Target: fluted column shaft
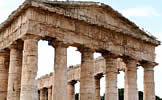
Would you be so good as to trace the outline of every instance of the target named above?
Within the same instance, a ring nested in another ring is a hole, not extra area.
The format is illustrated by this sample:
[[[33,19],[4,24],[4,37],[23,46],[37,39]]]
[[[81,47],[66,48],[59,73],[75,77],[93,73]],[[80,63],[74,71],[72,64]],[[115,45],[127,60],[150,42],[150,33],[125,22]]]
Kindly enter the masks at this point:
[[[54,89],[52,90],[54,90],[53,94],[51,95],[53,95],[53,99],[56,100],[67,100],[68,95],[67,94],[67,48],[68,46],[61,42],[57,41],[53,41],[51,44],[54,48],[55,46],[55,55],[54,70],[54,77],[55,75],[54,81],[54,85],[53,83]]]
[[[35,36],[28,36],[24,37],[24,45],[23,62],[22,70],[21,87],[21,91],[20,100],[35,100],[36,98],[37,93],[36,89],[37,91],[36,84],[37,84],[36,79],[38,67],[38,42],[39,38]]]
[[[48,100],[52,100],[52,87],[51,87],[49,88],[48,89]]]
[[[9,52],[5,50],[0,50],[0,100],[7,100],[7,95],[8,81],[8,75],[9,61]]]
[[[71,82],[69,82],[68,85],[68,100],[75,100],[75,83]]]
[[[8,89],[7,100],[20,100],[20,94],[21,80],[22,64],[22,46],[23,48],[22,42],[19,42],[19,45],[18,43],[11,45],[10,50],[10,59],[9,72],[8,87]]]
[[[137,61],[132,59],[130,60],[128,60],[124,63],[126,63],[125,76],[125,83],[124,96],[124,100],[138,100],[139,99],[138,96],[137,81]]]
[[[154,66],[156,65],[150,64],[145,64],[143,65],[144,69],[144,100],[155,100],[155,90],[154,75]]]
[[[81,71],[80,76],[81,74],[80,79],[80,100],[94,100],[94,60],[93,53],[95,52],[88,48],[83,48],[78,50],[81,52]]]
[[[100,91],[100,81],[101,77],[96,76],[95,79],[95,100],[101,100]]]
[[[117,65],[117,59],[114,55],[106,53],[104,53],[102,54],[105,59],[106,63],[106,71],[105,75],[106,73],[105,79],[106,83],[105,96],[105,100],[118,100],[118,95],[117,80],[117,76],[118,72]]]
[[[46,94],[45,95],[45,91],[46,90],[42,89],[40,91],[40,100],[45,100]]]

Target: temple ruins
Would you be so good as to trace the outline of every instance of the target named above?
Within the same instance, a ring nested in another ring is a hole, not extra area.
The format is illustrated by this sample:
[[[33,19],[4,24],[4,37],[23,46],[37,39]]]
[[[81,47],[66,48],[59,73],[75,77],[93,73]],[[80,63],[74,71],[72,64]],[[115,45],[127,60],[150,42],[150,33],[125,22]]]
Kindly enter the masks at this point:
[[[155,100],[154,68],[157,64],[155,61],[155,47],[159,46],[160,42],[153,36],[140,29],[137,25],[130,21],[119,13],[106,4],[96,2],[80,1],[59,1],[37,0],[26,0],[22,5],[9,16],[7,20],[0,25],[0,100],[38,100],[38,89],[40,89],[40,100],[45,100],[45,91],[41,91],[44,87],[48,88],[49,100],[74,100],[74,85],[76,80],[80,82],[80,100],[100,100],[99,94],[100,90],[100,81],[99,81],[103,74],[105,75],[105,100],[118,100],[117,75],[121,67],[118,67],[117,60],[120,59],[125,65],[124,69],[125,75],[125,83],[124,100],[138,100],[137,79],[137,67],[141,65],[144,69],[144,100]],[[48,83],[48,87],[41,85],[43,82],[39,84],[36,79],[38,68],[38,42],[41,40],[48,41],[49,45],[55,49],[54,72],[50,78],[46,78]],[[70,46],[76,47],[81,54],[81,65],[75,69],[69,70],[67,72],[67,48]],[[94,52],[101,53],[105,63],[101,66],[96,64],[93,56]],[[76,72],[79,76],[73,76]],[[69,73],[72,71],[73,75]]]

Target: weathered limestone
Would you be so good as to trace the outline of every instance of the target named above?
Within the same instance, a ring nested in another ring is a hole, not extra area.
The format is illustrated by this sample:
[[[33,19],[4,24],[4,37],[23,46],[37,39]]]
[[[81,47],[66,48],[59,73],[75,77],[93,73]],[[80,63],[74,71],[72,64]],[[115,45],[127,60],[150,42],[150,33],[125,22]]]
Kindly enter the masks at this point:
[[[75,100],[75,85],[76,81],[70,81],[72,82],[68,82],[68,100]]]
[[[0,50],[9,49],[10,47],[10,61],[9,82],[8,79],[8,54],[0,51],[0,99],[6,100],[7,88],[8,83],[8,100],[14,100],[19,99],[19,89],[21,86],[20,100],[36,100],[37,93],[36,85],[37,83],[35,79],[37,74],[38,50],[38,40],[40,39],[48,41],[55,40],[51,43],[54,48],[55,46],[55,65],[53,79],[51,83],[53,83],[52,98],[54,100],[61,100],[74,99],[74,86],[67,83],[72,80],[80,80],[80,100],[89,100],[100,99],[99,92],[100,92],[99,79],[94,78],[94,76],[100,73],[106,73],[106,93],[105,100],[118,100],[117,77],[117,66],[116,57],[137,59],[142,62],[154,62],[155,58],[155,47],[161,44],[154,36],[148,34],[142,30],[136,25],[107,5],[95,2],[65,1],[32,0],[26,0],[16,11],[12,13],[6,21],[0,25]],[[136,60],[126,60],[127,67],[125,71],[125,100],[138,100],[137,83],[137,79]],[[71,46],[78,47],[82,55],[82,59],[81,68],[71,74],[67,74],[67,49],[68,45]],[[154,100],[155,98],[153,68],[148,65],[144,65],[145,71],[144,80],[144,86],[145,90],[144,97],[145,100]],[[94,62],[93,55],[94,51],[102,53],[106,61],[106,72],[103,67],[94,67]],[[24,39],[23,63],[21,61],[22,50],[11,46],[15,41]],[[49,99],[51,99],[51,90],[49,90]],[[148,77],[151,77],[151,81],[147,81]],[[22,73],[21,75],[21,64],[22,63]],[[71,79],[67,77],[71,75]],[[73,75],[79,75],[76,77]]]
[[[48,89],[48,100],[52,100],[52,87],[51,87],[49,88]]]
[[[20,94],[21,80],[22,64],[22,58],[23,50],[22,52],[23,48],[23,43],[21,42],[17,42],[13,44],[10,47],[10,59],[9,72],[8,87],[8,89],[7,100],[20,100]]]
[[[93,55],[94,51],[88,48],[79,48],[79,50],[81,53],[81,71],[80,75],[81,73],[80,80],[80,100],[94,100],[94,59]]]
[[[20,100],[35,100],[35,96],[38,94],[35,93],[36,89],[35,91],[36,87],[35,86],[36,82],[36,78],[35,80],[37,73],[38,67],[37,62],[38,64],[38,43],[39,37],[33,35],[29,35],[24,37],[24,45],[23,62],[22,70],[21,87],[21,91]]]
[[[100,80],[102,76],[103,75],[98,75],[94,77],[95,85],[95,99],[93,100],[101,100],[100,91]]]
[[[46,90],[42,89],[40,91],[40,100],[46,100],[45,98],[46,96],[45,95],[45,91]]]
[[[7,95],[8,81],[8,75],[9,61],[9,54],[8,50],[0,50],[0,100],[6,100],[7,99]]]
[[[67,45],[62,42],[57,41],[53,41],[51,44],[54,48],[55,46],[55,54],[54,69],[54,74],[55,76],[53,85],[54,87],[53,91],[54,89],[52,96],[53,94],[53,100],[67,100],[68,95],[67,94],[67,84],[68,86],[67,81],[67,49],[68,45]]]
[[[154,70],[155,64],[153,63],[144,63],[146,64],[142,64],[142,65],[144,69],[144,99],[142,100],[155,100],[155,90],[154,75]]]
[[[105,96],[105,100],[118,100],[118,95],[117,80],[118,69],[117,66],[117,60],[116,56],[105,52],[106,53],[102,53],[102,55],[105,59],[106,63],[106,71],[105,76],[106,74],[105,79],[106,83]]]
[[[125,60],[126,65],[125,74],[125,81],[124,96],[124,100],[138,100],[138,96],[137,81],[137,61],[133,59],[128,59],[130,60],[126,59]]]

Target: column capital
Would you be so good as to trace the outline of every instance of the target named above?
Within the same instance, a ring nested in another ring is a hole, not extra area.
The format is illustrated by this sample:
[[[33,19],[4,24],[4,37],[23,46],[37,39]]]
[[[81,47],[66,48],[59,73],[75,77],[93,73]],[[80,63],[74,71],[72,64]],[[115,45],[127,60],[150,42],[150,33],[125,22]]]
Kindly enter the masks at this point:
[[[48,44],[54,47],[58,47],[59,46],[67,48],[69,47],[69,44],[62,41],[60,41],[55,39],[53,40],[48,41]]]
[[[9,49],[17,49],[22,50],[23,48],[23,41],[16,41],[12,43],[9,47]]]
[[[124,63],[127,64],[132,63],[135,62],[133,63],[138,63],[138,60],[130,57],[124,57],[122,58]]]
[[[73,80],[67,83],[70,84],[74,85],[78,82],[75,80]]]
[[[26,34],[22,37],[22,41],[23,40],[33,39],[38,41],[42,38],[41,37],[36,35],[30,34]]]
[[[159,64],[155,62],[149,62],[145,61],[140,63],[143,68],[153,68]]]
[[[9,50],[7,49],[2,49],[4,50],[0,50],[0,56],[9,56],[10,54]]]
[[[78,51],[82,53],[85,52],[90,52],[94,53],[95,51],[95,50],[87,47],[81,46],[79,48],[78,46]]]
[[[112,59],[117,59],[118,57],[118,55],[116,55],[108,51],[104,51],[100,53],[102,54],[102,55],[105,59],[114,58]]]
[[[94,76],[96,80],[97,79],[101,79],[103,76],[103,74],[98,74]]]

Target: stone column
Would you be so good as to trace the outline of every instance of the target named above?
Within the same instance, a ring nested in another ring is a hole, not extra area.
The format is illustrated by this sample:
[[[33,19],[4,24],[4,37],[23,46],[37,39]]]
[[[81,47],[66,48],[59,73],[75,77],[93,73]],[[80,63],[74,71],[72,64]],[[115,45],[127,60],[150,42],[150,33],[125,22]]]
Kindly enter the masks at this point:
[[[106,84],[105,95],[105,100],[118,100],[118,95],[117,80],[118,71],[117,66],[117,57],[115,55],[111,54],[104,52],[106,53],[102,53],[102,55],[105,59],[106,67],[105,79],[106,83],[105,86]]]
[[[146,63],[142,65],[144,69],[144,100],[155,100],[155,90],[154,75],[154,66],[156,66],[156,64],[152,63]]]
[[[40,89],[40,100],[45,100],[46,94],[45,95],[45,90],[44,89]]]
[[[9,51],[5,50],[0,50],[0,100],[7,100],[7,95],[8,81],[8,75],[9,61]]]
[[[16,42],[10,46],[10,59],[9,72],[8,87],[8,89],[7,100],[20,100],[20,94],[21,80],[22,64],[22,55],[23,43],[21,42]]]
[[[35,95],[37,95],[36,92],[36,88],[35,84],[37,83],[36,79],[38,67],[38,42],[39,38],[33,35],[28,35],[30,36],[25,36],[24,39],[24,45],[23,62],[22,70],[21,87],[21,91],[20,100],[35,100]]]
[[[53,45],[51,46],[55,47],[55,56],[54,69],[54,73],[55,79],[54,77],[54,82],[53,87],[54,85],[53,99],[56,100],[67,100],[68,95],[67,94],[67,49],[68,45],[67,45],[62,42],[57,41],[54,41],[49,45]]]
[[[51,87],[49,88],[48,89],[48,100],[52,100],[52,87]]]
[[[75,83],[77,82],[73,81],[71,82],[69,82],[68,85],[68,100],[75,100]]]
[[[93,55],[94,51],[88,48],[79,48],[79,50],[81,53],[81,71],[80,76],[81,74],[80,79],[80,100],[94,100],[94,59]]]
[[[79,98],[78,99],[80,100],[80,89],[79,92]]]
[[[126,59],[128,60],[124,60],[126,64],[125,75],[125,83],[124,96],[124,100],[138,100],[139,99],[138,96],[137,81],[137,61],[132,59]]]
[[[102,76],[98,75],[96,76],[95,77],[95,100],[101,100],[100,91],[100,80]]]

